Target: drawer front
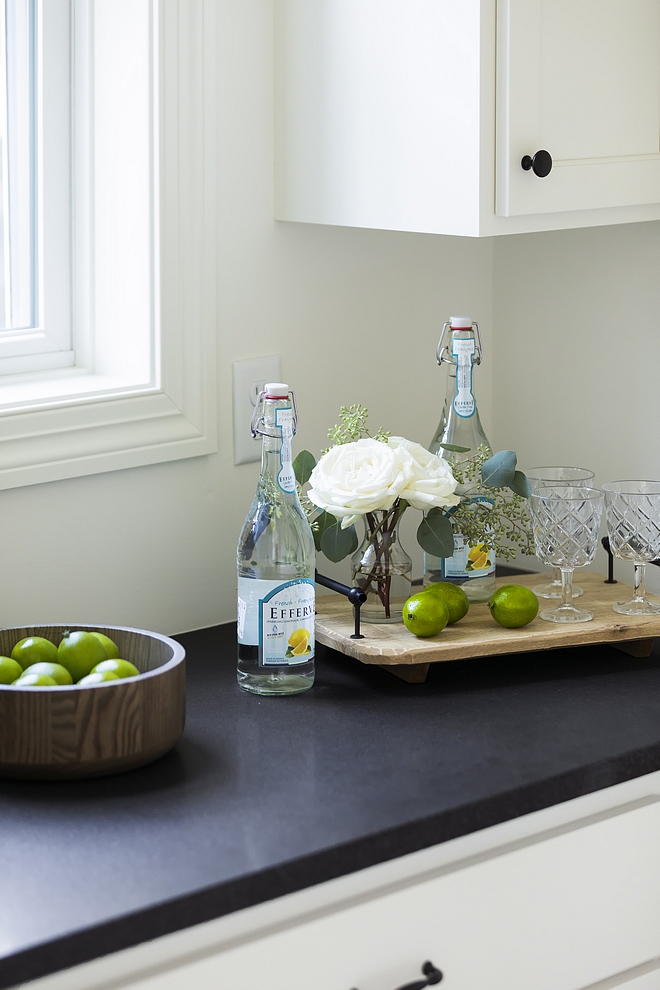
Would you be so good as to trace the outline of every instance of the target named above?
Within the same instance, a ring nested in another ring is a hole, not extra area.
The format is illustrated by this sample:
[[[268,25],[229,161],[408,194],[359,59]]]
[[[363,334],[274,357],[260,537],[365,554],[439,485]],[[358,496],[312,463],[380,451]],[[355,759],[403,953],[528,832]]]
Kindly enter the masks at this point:
[[[576,990],[625,972],[660,955],[660,802],[653,801],[533,842],[329,914],[125,986],[133,990],[254,990],[260,986],[272,990],[391,990],[421,977],[421,965],[428,958],[444,972],[443,988],[455,990]],[[657,986],[657,974],[651,974],[649,987]]]

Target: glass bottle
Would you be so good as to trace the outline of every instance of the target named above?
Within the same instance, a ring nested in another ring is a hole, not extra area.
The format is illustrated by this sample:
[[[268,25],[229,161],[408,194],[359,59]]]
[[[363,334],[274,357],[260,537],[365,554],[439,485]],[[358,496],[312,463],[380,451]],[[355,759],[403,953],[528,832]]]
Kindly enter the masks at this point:
[[[315,550],[313,534],[298,497],[292,462],[292,439],[296,432],[297,418],[294,394],[285,383],[267,383],[259,398],[252,422],[252,434],[262,436],[262,463],[256,493],[242,530],[237,547],[238,589],[238,684],[243,690],[262,695],[290,695],[308,690],[314,684]]]
[[[476,454],[480,446],[490,449],[490,443],[482,426],[473,391],[473,367],[481,363],[482,349],[478,324],[467,317],[452,317],[444,325],[437,351],[438,365],[446,364],[448,369],[446,396],[440,421],[429,449],[450,462],[454,466],[465,466]],[[462,586],[471,603],[487,601],[496,589],[495,576],[496,560],[494,551],[485,543],[472,547],[467,544],[460,533],[454,531],[454,556],[447,558],[437,558],[425,553],[424,560],[424,585],[438,581],[447,581]],[[445,450],[440,444],[451,444],[469,448],[469,454]]]

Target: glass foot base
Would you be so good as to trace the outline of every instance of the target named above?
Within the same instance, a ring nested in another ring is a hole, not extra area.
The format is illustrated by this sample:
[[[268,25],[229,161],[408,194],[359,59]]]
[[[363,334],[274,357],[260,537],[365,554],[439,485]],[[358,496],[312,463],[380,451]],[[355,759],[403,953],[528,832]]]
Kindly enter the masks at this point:
[[[634,598],[627,601],[618,602],[613,605],[613,610],[618,613],[626,615],[653,615],[660,614],[660,603],[656,604],[651,602],[645,598]]]
[[[539,617],[544,620],[560,623],[587,622],[594,618],[594,613],[585,609],[579,609],[569,605],[551,609],[545,609],[539,613]]]
[[[561,582],[550,581],[550,582],[533,586],[531,590],[540,598],[561,600],[562,596],[562,587]],[[583,589],[577,585],[573,585],[572,592],[573,599],[580,597],[583,593]]]

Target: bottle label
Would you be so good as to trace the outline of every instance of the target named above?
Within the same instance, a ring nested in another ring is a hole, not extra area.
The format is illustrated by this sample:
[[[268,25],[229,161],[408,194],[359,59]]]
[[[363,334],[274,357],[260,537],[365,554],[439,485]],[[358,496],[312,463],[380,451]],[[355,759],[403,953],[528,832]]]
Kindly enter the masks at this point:
[[[467,580],[486,577],[494,575],[496,566],[495,552],[485,544],[481,543],[471,546],[465,541],[460,533],[454,533],[454,553],[452,557],[441,558],[441,577],[449,579],[460,579]]]
[[[314,634],[315,612],[315,583],[309,579],[298,579],[278,586],[259,601],[259,648],[258,661],[260,666],[281,666],[305,663],[314,658],[315,646]]]
[[[275,665],[285,666],[308,662],[314,656],[315,584],[311,579],[298,579],[286,582],[238,577],[238,607],[237,611],[239,644],[258,646],[259,664],[263,666]]]
[[[456,394],[453,401],[453,407],[457,415],[463,418],[469,418],[474,415],[476,408],[476,402],[472,390],[473,356],[475,352],[475,338],[458,338],[454,336],[452,343],[452,352],[456,358]]]
[[[296,489],[296,481],[292,463],[293,414],[291,407],[275,409],[275,425],[280,429],[282,440],[280,455],[281,468],[278,474],[278,485],[285,493],[293,493]]]

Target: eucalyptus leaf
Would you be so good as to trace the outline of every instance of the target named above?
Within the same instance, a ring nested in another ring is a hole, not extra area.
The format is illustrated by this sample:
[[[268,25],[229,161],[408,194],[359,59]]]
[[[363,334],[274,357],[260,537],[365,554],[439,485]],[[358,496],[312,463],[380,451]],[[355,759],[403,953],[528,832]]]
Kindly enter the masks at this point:
[[[321,540],[325,531],[337,523],[336,517],[324,510],[323,510],[315,520],[315,525],[313,531],[314,540],[317,552],[321,552]]]
[[[293,467],[296,479],[299,485],[303,486],[309,479],[313,470],[316,465],[316,461],[313,455],[308,450],[301,450],[293,461]]]
[[[516,471],[517,456],[515,452],[510,450],[504,450],[498,452],[485,461],[482,467],[482,481],[485,486],[496,488],[509,487],[513,482]]]
[[[452,452],[467,453],[472,449],[466,447],[453,444],[441,443],[439,446],[448,451]]]
[[[334,525],[330,526],[323,532],[320,543],[321,545],[321,550],[327,558],[333,562],[339,562],[358,548],[358,540],[356,531],[354,525],[342,530],[339,522],[335,522]]]
[[[438,508],[433,508],[422,520],[417,531],[417,542],[427,553],[440,558],[453,556],[454,551],[454,542],[452,525],[448,517]]]
[[[512,481],[509,486],[514,493],[524,498],[529,498],[532,491],[532,487],[530,481],[523,472],[516,470]]]

